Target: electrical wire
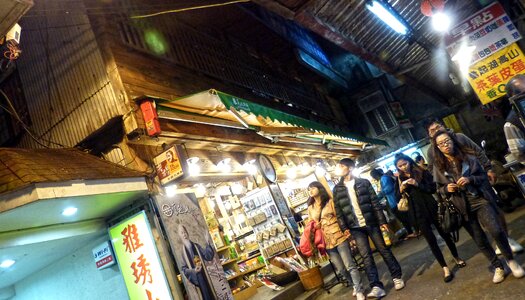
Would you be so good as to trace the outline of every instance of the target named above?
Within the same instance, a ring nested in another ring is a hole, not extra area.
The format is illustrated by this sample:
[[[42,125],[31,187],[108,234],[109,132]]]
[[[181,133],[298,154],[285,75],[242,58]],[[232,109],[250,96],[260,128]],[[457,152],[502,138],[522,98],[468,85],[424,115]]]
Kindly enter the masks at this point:
[[[17,122],[21,124],[22,127],[35,142],[41,146],[45,148],[49,148],[49,146],[42,143],[40,140],[57,145],[64,148],[68,147],[63,145],[62,144],[47,140],[40,137],[40,138],[36,137],[35,134],[34,134],[20,117],[16,111],[9,97],[5,94],[3,90],[0,89],[0,94],[2,94],[8,104],[10,108],[10,109],[7,108],[1,105],[0,106],[2,108],[16,119]]]
[[[212,4],[190,7],[178,9],[170,10],[163,11],[155,13],[143,15],[133,16],[129,17],[132,19],[138,19],[151,17],[161,15],[163,14],[176,13],[193,10],[217,7],[235,4],[240,3],[246,3],[252,1],[250,0],[236,0],[232,1],[222,3]]]

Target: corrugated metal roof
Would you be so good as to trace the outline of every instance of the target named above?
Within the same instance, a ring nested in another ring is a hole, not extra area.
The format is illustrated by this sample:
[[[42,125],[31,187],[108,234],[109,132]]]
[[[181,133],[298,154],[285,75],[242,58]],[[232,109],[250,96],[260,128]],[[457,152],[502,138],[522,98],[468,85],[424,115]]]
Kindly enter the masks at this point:
[[[443,64],[448,64],[447,60],[438,60],[434,57],[444,48],[441,44],[442,37],[431,28],[430,18],[421,14],[420,1],[400,0],[393,0],[387,1],[392,7],[406,22],[412,30],[413,35],[402,35],[396,32],[386,25],[365,7],[366,0],[319,0],[310,2],[304,10],[322,23],[356,44],[367,52],[385,63],[390,67],[392,73],[403,72],[420,82],[432,83],[432,86],[438,90],[449,89],[453,86],[448,77],[448,72],[443,72]],[[456,21],[462,19],[478,10],[475,1],[460,1],[448,4],[447,9],[454,12]]]

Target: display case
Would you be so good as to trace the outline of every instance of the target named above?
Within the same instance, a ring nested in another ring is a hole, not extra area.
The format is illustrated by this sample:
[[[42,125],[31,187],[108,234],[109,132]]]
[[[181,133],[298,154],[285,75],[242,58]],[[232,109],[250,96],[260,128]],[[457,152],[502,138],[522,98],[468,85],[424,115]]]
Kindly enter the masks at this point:
[[[241,202],[247,215],[247,223],[252,227],[262,255],[266,261],[270,258],[285,252],[289,250],[293,249],[293,242],[290,233],[282,219],[276,204],[268,187],[264,187],[252,191],[241,198]]]

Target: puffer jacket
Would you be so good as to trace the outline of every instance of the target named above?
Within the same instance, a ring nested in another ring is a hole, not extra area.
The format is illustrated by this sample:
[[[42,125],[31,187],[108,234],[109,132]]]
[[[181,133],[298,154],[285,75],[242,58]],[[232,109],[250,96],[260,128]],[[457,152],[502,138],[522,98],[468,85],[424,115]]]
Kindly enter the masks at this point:
[[[370,182],[366,179],[356,178],[354,188],[356,192],[360,209],[365,220],[367,226],[378,226],[383,224],[387,224],[386,219],[381,206],[378,201],[378,198]],[[359,223],[354,214],[348,189],[347,188],[344,183],[344,178],[341,178],[339,182],[333,189],[333,199],[340,227],[342,231],[355,227],[359,227]]]
[[[303,234],[300,240],[299,250],[303,255],[307,257],[311,257],[314,253],[313,247],[316,247],[318,250],[320,255],[326,255],[326,246],[322,231],[315,228],[316,222],[312,220],[305,226]]]

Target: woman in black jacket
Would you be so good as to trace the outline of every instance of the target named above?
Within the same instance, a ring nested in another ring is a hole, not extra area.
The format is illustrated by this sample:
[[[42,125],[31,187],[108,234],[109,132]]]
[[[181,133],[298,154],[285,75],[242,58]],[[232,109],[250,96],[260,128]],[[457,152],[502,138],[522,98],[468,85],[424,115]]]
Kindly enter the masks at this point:
[[[434,256],[443,269],[445,282],[450,282],[453,278],[453,274],[449,269],[437,242],[436,237],[433,232],[431,225],[435,226],[439,234],[446,243],[452,254],[458,267],[463,267],[467,264],[458,256],[458,252],[454,242],[449,234],[443,232],[438,225],[437,214],[438,209],[437,203],[432,194],[436,192],[436,186],[430,173],[419,166],[409,157],[403,154],[397,154],[394,163],[399,173],[400,187],[400,192],[408,194],[409,206],[409,213],[414,223],[416,230],[420,230],[427,242]]]
[[[433,144],[435,156],[434,165],[434,178],[438,185],[438,190],[443,199],[448,199],[456,206],[463,216],[463,225],[475,242],[480,250],[487,258],[495,269],[493,283],[501,283],[505,278],[504,267],[490,244],[482,227],[489,233],[496,242],[514,276],[518,278],[525,276],[523,268],[515,261],[505,232],[496,212],[496,196],[489,182],[487,174],[483,169],[478,159],[465,149],[461,148],[454,136],[445,131],[438,131],[433,138]]]

